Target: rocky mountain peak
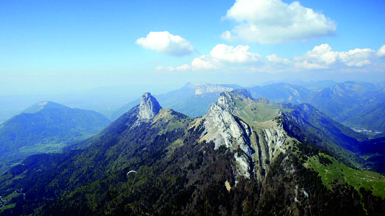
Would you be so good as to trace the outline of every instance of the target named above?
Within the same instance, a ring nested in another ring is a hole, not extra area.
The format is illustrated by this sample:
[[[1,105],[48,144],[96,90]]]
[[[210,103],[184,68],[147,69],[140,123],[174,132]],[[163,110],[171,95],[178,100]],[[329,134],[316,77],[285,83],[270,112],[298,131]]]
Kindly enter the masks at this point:
[[[149,120],[153,118],[158,114],[160,109],[162,109],[162,108],[156,99],[148,92],[145,92],[141,98],[141,101],[139,106],[139,110],[138,119],[143,120]]]
[[[287,148],[286,141],[287,135],[283,128],[282,124],[262,124],[256,127],[257,121],[253,121],[246,112],[247,108],[258,102],[252,98],[249,90],[234,90],[234,91],[221,93],[217,103],[213,104],[207,113],[203,118],[202,125],[204,130],[199,141],[213,142],[215,150],[223,146],[231,152],[234,152],[234,158],[236,162],[236,180],[239,175],[249,179],[252,175],[257,176],[258,180],[262,181],[265,177],[265,171],[269,170],[269,161],[273,161],[281,152],[285,152]],[[255,160],[259,161],[255,167],[250,164],[255,164]],[[260,99],[264,102],[268,103],[268,99]],[[262,172],[256,172],[256,169],[264,171]]]
[[[250,93],[249,90],[245,89],[238,89],[230,92],[222,92],[218,98],[218,100],[217,104],[231,113],[234,114],[238,108],[237,105],[237,101],[242,101],[246,103],[253,103],[255,102]]]

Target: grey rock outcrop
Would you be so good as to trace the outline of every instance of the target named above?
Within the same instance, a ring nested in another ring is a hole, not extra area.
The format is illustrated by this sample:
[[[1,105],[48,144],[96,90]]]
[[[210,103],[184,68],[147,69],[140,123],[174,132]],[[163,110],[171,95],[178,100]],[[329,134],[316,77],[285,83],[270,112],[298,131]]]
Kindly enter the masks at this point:
[[[248,91],[245,91],[240,94],[231,94],[227,92],[222,93],[218,99],[217,103],[213,104],[205,116],[202,117],[202,125],[204,130],[199,141],[213,142],[215,145],[214,149],[218,149],[222,146],[226,147],[229,151],[234,152],[234,158],[236,162],[235,173],[237,179],[239,175],[248,178],[255,176],[258,180],[263,181],[266,175],[269,170],[270,164],[280,153],[284,153],[287,149],[287,141],[289,137],[283,128],[282,124],[277,124],[264,128],[253,128],[246,122],[237,115],[243,111],[236,105],[236,100],[242,100],[246,103],[254,103],[257,101],[252,99]]]
[[[281,125],[263,129],[258,129],[254,132],[256,135],[256,140],[254,148],[256,153],[254,157],[255,163],[254,169],[258,180],[262,181],[265,177],[270,167],[270,163],[275,160],[276,157],[281,153],[285,153],[288,147],[286,141],[291,138],[289,137],[281,124]]]
[[[249,126],[241,120],[237,119],[229,112],[216,104],[213,104],[205,116],[204,126],[205,130],[203,134],[202,140],[206,140],[208,142],[213,141],[215,144],[215,149],[217,149],[221,146],[228,148],[233,151],[237,150],[239,146],[243,151],[249,155],[253,154],[253,151],[250,147],[250,142],[248,137],[252,134]]]
[[[162,108],[156,99],[148,92],[146,92],[141,98],[141,102],[139,108],[139,113],[138,117],[142,120],[149,120],[153,118],[158,114],[160,109]]]
[[[159,112],[162,108],[156,99],[148,92],[145,92],[141,98],[141,101],[139,107],[138,119],[137,120],[133,126],[134,127],[138,126],[142,123],[145,122],[147,123],[151,121]]]

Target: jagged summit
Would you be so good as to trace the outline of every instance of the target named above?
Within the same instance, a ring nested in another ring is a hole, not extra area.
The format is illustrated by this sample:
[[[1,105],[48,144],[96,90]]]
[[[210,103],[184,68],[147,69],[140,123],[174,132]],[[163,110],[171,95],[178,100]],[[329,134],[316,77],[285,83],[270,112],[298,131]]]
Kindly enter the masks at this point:
[[[51,101],[41,101],[31,106],[22,112],[23,113],[36,113],[44,109],[59,108],[69,108],[65,106]]]
[[[156,99],[148,92],[145,92],[141,98],[141,102],[139,106],[139,110],[138,119],[143,121],[144,120],[149,120],[153,118],[158,114],[160,109],[162,109],[162,108]]]

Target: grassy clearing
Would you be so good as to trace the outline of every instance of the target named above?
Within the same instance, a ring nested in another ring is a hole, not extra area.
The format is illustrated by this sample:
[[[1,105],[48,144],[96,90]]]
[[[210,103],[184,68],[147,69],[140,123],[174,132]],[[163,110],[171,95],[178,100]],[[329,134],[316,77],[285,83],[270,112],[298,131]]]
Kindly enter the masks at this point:
[[[0,208],[0,213],[7,209],[10,209],[15,207],[16,205],[16,203],[12,203],[12,204],[7,205]]]
[[[166,148],[168,151],[167,155],[171,155],[176,149],[184,145],[183,141],[182,139],[178,139]]]
[[[10,194],[3,198],[4,199],[9,201],[10,200],[13,198],[15,198],[22,195],[21,193],[14,193],[14,192]]]
[[[180,114],[170,109],[161,109],[159,113],[155,118],[152,123],[152,127],[159,127],[163,129],[161,130],[160,130],[158,134],[161,135],[179,128],[187,128],[193,119],[190,118]],[[167,127],[164,126],[167,125]]]
[[[310,168],[318,172],[321,177],[323,183],[328,189],[332,189],[332,183],[335,182],[341,183],[345,182],[353,187],[358,191],[362,187],[366,189],[372,191],[373,195],[381,197],[383,200],[385,197],[385,177],[377,172],[361,170],[357,170],[347,166],[339,162],[335,158],[325,154],[319,153],[320,154],[309,158],[304,164],[305,168]],[[328,159],[332,162],[328,164],[326,163],[322,164],[320,161],[320,156]]]
[[[273,109],[266,106],[265,104],[261,103],[251,103],[247,101],[242,100],[238,98],[234,100],[238,108],[240,108],[240,111],[237,116],[243,119],[249,119],[253,121],[259,122],[263,122],[268,121],[274,119],[277,115],[279,111],[279,109]]]

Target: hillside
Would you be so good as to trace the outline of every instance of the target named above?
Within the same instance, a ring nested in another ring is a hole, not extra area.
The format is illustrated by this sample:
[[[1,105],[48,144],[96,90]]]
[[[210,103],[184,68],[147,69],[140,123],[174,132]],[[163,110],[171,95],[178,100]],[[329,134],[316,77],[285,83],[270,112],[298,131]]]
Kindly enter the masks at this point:
[[[1,160],[0,174],[11,166],[20,162],[28,156],[37,153],[56,152],[60,151],[63,147],[98,133],[102,129],[111,122],[100,114],[93,111],[74,109],[58,104],[51,102],[41,102],[28,108],[21,114],[17,115],[0,125],[0,156]]]
[[[253,99],[248,90],[238,90],[220,94],[217,102],[211,106],[204,116],[193,119],[169,109],[162,109],[157,100],[148,93],[143,95],[139,104],[123,115],[92,139],[88,139],[88,148],[59,154],[37,155],[27,158],[24,162],[0,176],[0,195],[6,200],[0,210],[6,215],[32,214],[37,215],[253,215],[307,215],[311,214],[330,215],[380,215],[385,210],[384,199],[385,178],[380,174],[370,171],[359,170],[346,165],[332,153],[325,150],[325,146],[338,146],[349,151],[350,147],[341,145],[361,138],[355,132],[338,124],[309,105],[292,106],[272,103],[265,99]],[[327,132],[337,128],[346,138]],[[325,119],[320,125],[312,125],[314,121]],[[322,138],[321,143],[311,143]]]

